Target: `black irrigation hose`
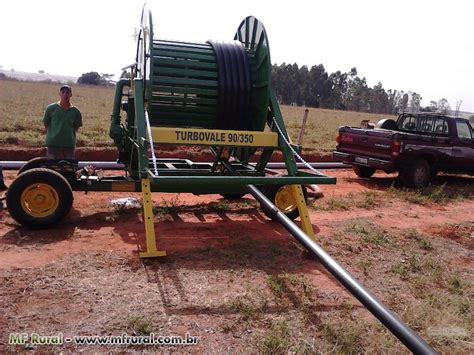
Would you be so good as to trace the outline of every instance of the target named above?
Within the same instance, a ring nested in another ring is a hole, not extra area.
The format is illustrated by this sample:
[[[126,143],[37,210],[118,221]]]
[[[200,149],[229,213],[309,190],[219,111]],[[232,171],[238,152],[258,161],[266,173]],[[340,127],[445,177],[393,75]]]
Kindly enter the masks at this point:
[[[218,85],[219,91],[217,109],[217,128],[222,129],[249,130],[250,126],[248,120],[248,115],[251,85],[250,76],[250,66],[245,49],[240,42],[225,43],[208,41],[215,53],[218,71]]]
[[[428,354],[433,355],[438,353],[434,349],[419,336],[393,312],[381,302],[367,289],[335,260],[328,254],[310,237],[300,228],[274,205],[256,186],[248,184],[246,187],[248,191],[273,217],[277,221],[315,258],[355,297],[393,334],[409,349],[415,354]],[[229,172],[237,176],[242,175],[233,168],[231,164],[223,161],[222,163]]]

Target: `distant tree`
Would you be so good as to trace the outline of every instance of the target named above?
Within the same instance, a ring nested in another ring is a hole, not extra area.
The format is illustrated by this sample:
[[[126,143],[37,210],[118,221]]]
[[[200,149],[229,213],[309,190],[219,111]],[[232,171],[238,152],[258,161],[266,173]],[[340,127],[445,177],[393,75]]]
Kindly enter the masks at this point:
[[[329,77],[323,65],[321,64],[317,66],[312,66],[308,74],[308,80],[305,92],[304,93],[304,100],[307,106],[316,107],[320,107],[324,101],[328,99],[330,94],[331,85],[329,81]]]
[[[301,106],[306,105],[305,94],[307,92],[309,84],[309,73],[308,68],[306,65],[302,65],[304,66],[300,67],[296,74],[295,86],[296,94],[294,98],[296,105]]]
[[[357,111],[362,111],[367,112],[371,111],[370,98],[370,90],[367,85],[365,77],[361,79],[357,76],[348,80],[348,87],[346,92],[344,101],[344,105],[348,110]]]
[[[387,113],[396,114],[399,112],[399,106],[398,106],[401,99],[405,92],[396,90],[389,89],[387,92],[388,98],[388,102],[389,108]]]
[[[434,110],[432,105],[428,105],[430,106],[420,107],[420,112],[436,112],[436,110],[435,108]]]
[[[303,90],[299,84],[298,79],[299,69],[297,64],[288,64],[284,63],[279,66],[277,65],[272,65],[272,82],[275,88],[278,100],[283,104],[290,105],[295,104],[299,101],[302,102],[298,98],[299,93]]]
[[[389,97],[387,93],[383,87],[381,81],[370,90],[370,111],[374,113],[390,113],[391,109],[389,101]]]
[[[431,112],[437,112],[438,108],[438,103],[435,101],[430,101],[430,105],[429,105]]]
[[[410,106],[410,112],[418,112],[420,108],[422,97],[418,94],[416,92],[412,92],[414,93],[411,93]]]
[[[409,96],[406,92],[400,99],[398,105],[399,113],[404,112],[406,112],[408,107]]]
[[[346,109],[356,111],[395,114],[410,111],[415,112],[420,110],[421,97],[418,93],[412,92],[406,93],[402,90],[385,90],[380,82],[372,88],[368,88],[366,77],[360,78],[355,67],[346,72],[337,71],[331,74],[327,73],[323,65],[312,66],[309,70],[306,65],[299,67],[297,63],[291,64],[282,63],[282,65],[272,64],[272,82],[279,103],[289,105],[303,105],[307,106],[337,109]],[[122,73],[121,77],[128,74]],[[425,112],[429,108],[423,108]]]
[[[85,73],[80,76],[77,82],[80,84],[93,85],[105,85],[106,83],[105,79],[98,73],[96,72],[87,72],[89,73]]]
[[[443,98],[438,101],[437,106],[438,110],[437,111],[443,114],[447,114],[450,109],[451,109],[448,101],[444,98]]]
[[[330,83],[330,94],[324,104],[324,107],[338,109],[347,109],[343,102],[345,93],[347,92],[347,73],[342,73],[341,71],[337,71],[331,74],[328,79]]]
[[[354,67],[350,69],[350,71],[345,73],[346,77],[346,87],[342,94],[342,102],[344,106],[348,106],[349,101],[352,99],[353,92],[351,92],[352,84],[353,81],[358,79],[360,80],[357,76],[357,69]]]
[[[101,73],[101,76],[106,85],[113,84],[116,82],[113,79],[113,78],[115,75],[116,74]]]

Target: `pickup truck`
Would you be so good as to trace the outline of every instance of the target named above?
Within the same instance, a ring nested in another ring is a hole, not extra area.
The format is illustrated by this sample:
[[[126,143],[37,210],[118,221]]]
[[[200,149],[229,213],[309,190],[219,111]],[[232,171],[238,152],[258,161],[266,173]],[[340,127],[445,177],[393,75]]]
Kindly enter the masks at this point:
[[[372,128],[359,128],[344,126],[339,128],[336,149],[333,154],[334,159],[352,165],[355,173],[360,177],[370,178],[378,168],[388,173],[399,172],[399,176],[405,186],[418,188],[428,185],[433,177],[440,171],[451,173],[460,173],[474,175],[474,131],[468,119],[433,113],[404,113],[399,115],[397,120],[385,119],[380,121]]]

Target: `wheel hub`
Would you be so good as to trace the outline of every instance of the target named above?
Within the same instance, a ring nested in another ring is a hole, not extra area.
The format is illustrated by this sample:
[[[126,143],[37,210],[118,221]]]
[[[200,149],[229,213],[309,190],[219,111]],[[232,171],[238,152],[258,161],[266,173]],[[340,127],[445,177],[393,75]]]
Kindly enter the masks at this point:
[[[45,217],[51,215],[57,208],[59,204],[59,199],[58,195],[56,191],[51,185],[43,183],[39,183],[30,186],[24,190],[21,196],[21,203],[23,210],[33,217]]]
[[[291,188],[291,187],[287,185],[280,188],[277,192],[275,196],[275,204],[278,209],[284,213],[287,213],[297,208],[297,204],[292,193]]]

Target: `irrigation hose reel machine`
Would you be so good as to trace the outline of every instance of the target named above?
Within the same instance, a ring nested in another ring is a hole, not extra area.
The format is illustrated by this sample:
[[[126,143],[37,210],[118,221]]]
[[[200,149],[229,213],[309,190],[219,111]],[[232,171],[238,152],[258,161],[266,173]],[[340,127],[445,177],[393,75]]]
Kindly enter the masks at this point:
[[[316,243],[305,200],[303,184],[334,184],[336,179],[322,174],[308,166],[309,172],[298,170],[294,157],[301,159],[298,147],[290,142],[277,101],[271,87],[271,66],[268,39],[263,25],[254,17],[248,17],[242,21],[232,42],[228,43],[217,42],[195,43],[159,40],[154,39],[151,12],[144,6],[138,40],[136,62],[131,67],[130,78],[120,80],[116,86],[110,133],[118,149],[120,161],[124,163],[126,174],[118,176],[104,176],[87,167],[79,169],[77,161],[36,158],[26,163],[10,186],[7,195],[7,207],[12,217],[21,224],[31,227],[46,227],[59,222],[69,213],[73,202],[73,191],[121,191],[142,193],[146,242],[146,251],[139,254],[143,258],[165,256],[166,252],[156,247],[151,192],[189,192],[197,194],[217,194],[233,197],[249,193],[259,201],[265,214],[277,221],[347,289],[396,336],[414,353],[436,354],[431,347],[346,271]],[[215,157],[212,163],[195,163],[187,159],[157,158],[154,144],[191,145],[209,146]],[[275,149],[281,151],[287,173],[274,175],[266,168]],[[301,221],[301,229],[292,220],[299,214]],[[121,119],[120,110],[126,111],[125,117]],[[257,164],[248,164],[253,157]]]
[[[248,192],[247,184],[257,185],[265,195],[292,219],[300,215],[304,231],[313,236],[306,206],[305,192],[301,186],[307,184],[334,184],[337,180],[315,171],[307,172],[298,170],[295,159],[299,155],[300,147],[292,144],[288,136],[279,106],[271,86],[271,65],[268,38],[262,23],[254,17],[246,17],[239,26],[232,42],[208,41],[204,43],[196,43],[155,39],[151,12],[144,6],[137,44],[136,62],[130,68],[130,78],[122,79],[117,83],[110,132],[119,151],[119,159],[125,164],[128,175],[133,179],[141,182],[141,189],[144,193],[145,226],[147,239],[147,251],[142,257],[164,256],[155,246],[149,193],[155,191],[204,193],[216,193],[228,197],[242,196]],[[156,157],[155,144],[190,145],[209,146],[216,160],[208,165],[193,162],[186,159],[168,159]],[[270,175],[266,167],[276,149],[281,151],[287,170],[286,174]],[[262,205],[263,211],[270,217],[273,213]],[[124,119],[120,115],[121,109],[127,112]],[[248,164],[253,157],[257,164]]]
[[[239,197],[254,191],[249,187],[255,185],[272,204],[260,203],[264,213],[275,220],[276,211],[283,211],[291,220],[300,215],[303,230],[313,236],[302,185],[321,184],[334,184],[337,179],[323,175],[305,163],[312,172],[299,171],[294,157],[300,159],[299,146],[291,144],[277,101],[271,87],[271,66],[268,39],[263,25],[254,17],[245,18],[238,28],[233,41],[227,43],[212,41],[196,43],[160,40],[154,38],[151,12],[144,6],[137,43],[136,62],[130,66],[129,78],[121,78],[116,86],[110,128],[110,135],[118,149],[119,160],[124,164],[125,173],[117,176],[104,176],[94,167],[79,168],[78,160],[60,160],[41,157],[30,160],[21,168],[18,176],[11,184],[7,194],[7,204],[10,214],[18,223],[30,227],[47,227],[60,222],[71,210],[74,196],[72,191],[108,191],[141,192],[143,198],[146,250],[140,257],[154,257],[167,255],[164,251],[158,250],[156,246],[151,192],[164,192],[204,194],[220,194],[227,198]],[[214,162],[200,163],[180,158],[162,158],[156,156],[155,144],[208,146],[214,155]],[[275,174],[266,167],[275,150],[281,150],[287,173]]]

